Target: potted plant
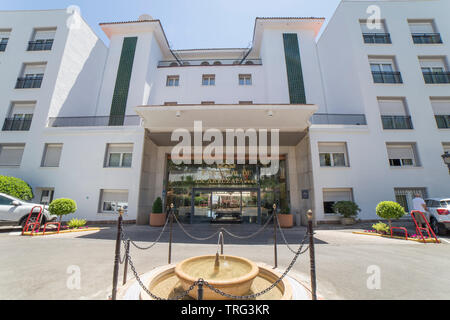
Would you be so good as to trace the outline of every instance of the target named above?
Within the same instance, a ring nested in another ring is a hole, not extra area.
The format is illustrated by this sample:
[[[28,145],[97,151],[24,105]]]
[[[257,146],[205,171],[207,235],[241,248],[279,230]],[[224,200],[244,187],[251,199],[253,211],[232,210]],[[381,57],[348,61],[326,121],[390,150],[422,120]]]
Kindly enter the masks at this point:
[[[391,223],[392,218],[393,219],[398,219],[404,216],[405,215],[405,211],[403,207],[399,204],[395,202],[391,201],[383,201],[378,204],[376,208],[376,214],[380,217],[384,219],[388,220],[390,230],[392,226]]]
[[[280,214],[277,215],[277,218],[281,227],[284,228],[289,228],[293,227],[293,216],[290,212],[289,208],[284,208],[280,210]]]
[[[157,227],[163,226],[165,223],[166,218],[166,214],[164,213],[163,212],[162,204],[162,200],[159,196],[154,202],[152,207],[152,211],[150,214],[150,226]]]
[[[340,220],[342,225],[351,225],[355,223],[355,217],[359,214],[357,213],[361,210],[357,204],[351,201],[338,201],[333,205],[333,209],[334,211],[342,216]]]

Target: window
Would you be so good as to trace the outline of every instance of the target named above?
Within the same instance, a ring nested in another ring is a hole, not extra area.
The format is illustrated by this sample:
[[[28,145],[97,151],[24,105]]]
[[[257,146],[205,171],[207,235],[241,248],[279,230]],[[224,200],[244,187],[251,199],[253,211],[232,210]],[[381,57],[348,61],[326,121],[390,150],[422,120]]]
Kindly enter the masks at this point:
[[[416,155],[416,148],[415,143],[400,144],[394,143],[387,143],[387,149],[390,167],[407,167],[418,166],[418,163]]]
[[[240,104],[246,105],[253,104],[253,101],[239,101],[239,105]]]
[[[124,211],[124,213],[127,213],[128,207],[128,190],[112,190],[102,189],[100,192],[100,204],[99,213],[117,213],[121,207]]]
[[[450,153],[450,142],[448,143],[443,143],[444,154],[445,152]]]
[[[7,206],[11,205],[12,201],[11,199],[3,196],[0,196],[0,205],[9,205]]]
[[[177,75],[173,75],[175,76],[167,76],[166,86],[179,86],[179,76]]]
[[[30,129],[30,127],[34,111],[35,106],[35,102],[13,102],[11,106],[10,112],[5,120],[3,128],[4,131],[26,131]]]
[[[251,74],[240,74],[239,77],[239,85],[252,85],[252,79]]]
[[[378,98],[378,102],[382,121],[383,129],[413,129],[412,125],[411,118],[408,114],[406,106],[405,98]]]
[[[0,166],[11,166],[16,167],[20,166],[25,146],[25,144],[0,144]]]
[[[38,194],[40,191],[39,203],[42,204],[47,205],[53,201],[54,195],[54,189],[52,188],[37,188]]]
[[[203,75],[202,78],[202,85],[205,86],[211,86],[215,85],[215,75]]]
[[[42,167],[59,167],[60,160],[63,144],[45,144],[44,152],[42,161],[41,166]]]
[[[361,31],[362,31],[364,43],[377,44],[390,44],[391,42],[390,34],[387,32],[385,22],[383,19],[380,23],[376,25],[366,20],[360,20]]]
[[[343,167],[347,166],[347,158],[346,143],[319,143],[319,147],[320,167]]]
[[[427,198],[427,192],[426,188],[422,188],[420,187],[418,188],[394,188],[395,200],[398,203],[405,209],[405,212],[409,212],[412,208],[412,201],[414,198],[415,194],[420,194],[423,199]]]
[[[21,75],[18,79],[16,85],[16,89],[31,88],[40,88],[42,83],[44,72],[46,67],[46,63],[39,63],[37,64],[33,63],[28,64],[24,64],[23,70]]]
[[[373,77],[374,83],[403,83],[400,72],[396,71],[396,66],[393,58],[370,58],[369,56],[369,61]]]
[[[105,167],[116,167],[114,168],[123,167],[127,167],[127,168],[131,167],[132,163],[133,144],[108,144],[107,147],[106,159],[105,163]]]
[[[32,39],[28,44],[28,51],[36,51],[51,50],[54,41],[56,30],[56,28],[49,28],[47,29],[35,29],[33,35]]]
[[[450,83],[450,73],[446,70],[448,70],[445,59],[444,57],[440,58],[432,58],[420,57],[419,60],[423,75],[425,83],[429,84]]]
[[[0,52],[4,52],[6,49],[9,39],[11,30],[1,29],[0,30]]]
[[[412,37],[414,44],[432,44],[443,43],[439,33],[436,32],[436,29],[433,21],[420,21],[409,20],[408,22]]]
[[[204,105],[213,105],[216,103],[213,101],[202,101],[201,104]]]
[[[450,127],[450,99],[442,98],[430,98],[432,107],[435,117],[437,123],[437,127],[440,129],[449,129]]]
[[[323,199],[324,213],[327,214],[335,214],[333,207],[334,204],[339,201],[353,201],[353,190],[350,188],[332,188],[328,189],[323,189]]]

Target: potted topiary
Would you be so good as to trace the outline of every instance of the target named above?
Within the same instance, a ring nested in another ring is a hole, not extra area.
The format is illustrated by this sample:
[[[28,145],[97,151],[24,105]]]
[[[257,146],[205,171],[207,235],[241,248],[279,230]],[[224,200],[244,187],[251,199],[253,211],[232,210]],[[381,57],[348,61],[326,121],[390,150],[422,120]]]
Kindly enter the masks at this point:
[[[293,226],[293,216],[290,212],[289,208],[284,208],[280,210],[280,214],[277,215],[277,218],[282,229],[283,228],[292,228]]]
[[[152,207],[152,211],[150,214],[150,226],[157,227],[163,226],[165,223],[166,218],[166,214],[164,212],[163,214],[162,200],[159,196],[154,202]]]
[[[337,201],[333,206],[333,208],[334,212],[339,214],[342,216],[340,220],[342,225],[351,225],[355,223],[355,217],[359,214],[357,213],[361,210],[357,204],[351,201]]]
[[[380,217],[384,219],[388,220],[390,230],[392,226],[391,223],[392,218],[393,219],[398,219],[404,216],[405,215],[405,211],[403,207],[399,204],[395,202],[391,201],[383,201],[378,204],[376,208],[376,214]]]
[[[73,213],[77,210],[76,202],[74,200],[66,198],[59,198],[61,199],[56,199],[51,202],[49,206],[49,212],[53,215],[59,216],[59,222],[61,222],[62,216],[67,215]]]

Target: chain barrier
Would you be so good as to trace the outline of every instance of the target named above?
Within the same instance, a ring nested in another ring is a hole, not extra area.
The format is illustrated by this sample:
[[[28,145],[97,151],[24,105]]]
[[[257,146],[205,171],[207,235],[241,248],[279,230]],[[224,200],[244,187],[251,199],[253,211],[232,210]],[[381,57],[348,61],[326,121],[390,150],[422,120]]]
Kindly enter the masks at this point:
[[[269,217],[268,218],[264,225],[258,230],[255,232],[249,235],[245,236],[240,236],[232,233],[226,229],[225,228],[221,228],[222,230],[232,237],[239,239],[243,239],[243,240],[252,238],[253,237],[254,237],[263,231],[268,225],[271,220],[272,220],[274,213],[271,213],[273,214]]]
[[[175,220],[178,224],[184,233],[189,237],[195,240],[199,241],[203,241],[211,239],[218,234],[221,230],[222,229],[219,229],[211,235],[207,237],[202,238],[200,237],[196,237],[191,234],[187,231],[183,225],[178,219],[176,216],[174,214]]]
[[[151,248],[158,243],[162,236],[168,224],[170,213],[159,235],[155,241],[147,247],[142,247],[135,243],[134,241],[130,240],[130,243],[135,247],[138,249],[143,250],[147,250]],[[124,240],[126,237],[127,239],[123,226],[122,229],[122,237]]]
[[[307,250],[302,250],[308,235],[306,233],[300,245],[298,251],[297,249],[296,254],[287,268],[281,276],[271,285],[265,289],[257,293],[249,295],[241,296],[237,296],[226,293],[216,288],[210,284],[206,281],[203,282],[204,285],[217,294],[231,299],[240,300],[244,300],[253,299],[265,294],[277,286],[285,277],[291,270],[296,262],[299,256]]]
[[[277,221],[278,228],[281,234],[282,238],[285,243],[285,244],[290,251],[294,254],[298,253],[297,252],[296,250],[292,249],[292,248],[289,244],[285,236],[284,232],[281,227],[279,220],[278,218]],[[302,253],[306,252],[309,248],[310,247],[306,247],[306,248]],[[308,234],[309,235],[308,231],[305,235],[305,238]]]

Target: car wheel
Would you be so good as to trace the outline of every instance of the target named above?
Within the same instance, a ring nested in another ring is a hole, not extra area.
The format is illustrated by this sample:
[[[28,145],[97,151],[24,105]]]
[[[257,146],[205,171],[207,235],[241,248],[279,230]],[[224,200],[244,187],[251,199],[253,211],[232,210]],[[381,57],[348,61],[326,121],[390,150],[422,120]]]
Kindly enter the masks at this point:
[[[431,219],[430,223],[431,227],[436,235],[446,235],[447,231],[447,230],[444,225],[438,222],[435,218],[431,218]]]

